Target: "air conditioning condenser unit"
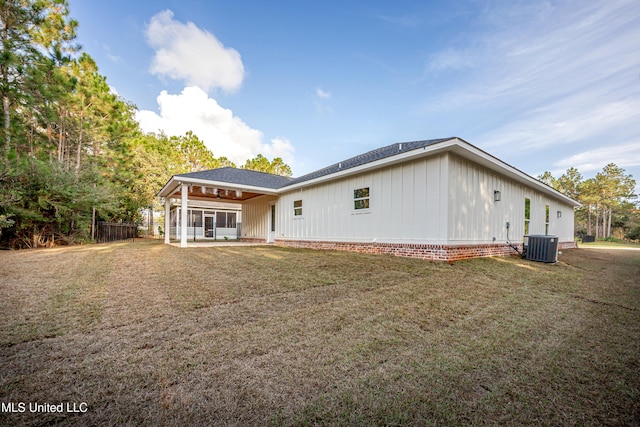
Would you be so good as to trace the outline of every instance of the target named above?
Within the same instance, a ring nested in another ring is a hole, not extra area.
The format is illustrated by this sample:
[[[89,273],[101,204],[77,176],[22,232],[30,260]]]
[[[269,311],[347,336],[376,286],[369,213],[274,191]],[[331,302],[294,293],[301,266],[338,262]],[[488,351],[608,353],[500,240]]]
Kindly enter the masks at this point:
[[[528,260],[540,262],[551,263],[557,262],[558,250],[558,236],[542,235],[526,235],[524,243],[524,258]]]

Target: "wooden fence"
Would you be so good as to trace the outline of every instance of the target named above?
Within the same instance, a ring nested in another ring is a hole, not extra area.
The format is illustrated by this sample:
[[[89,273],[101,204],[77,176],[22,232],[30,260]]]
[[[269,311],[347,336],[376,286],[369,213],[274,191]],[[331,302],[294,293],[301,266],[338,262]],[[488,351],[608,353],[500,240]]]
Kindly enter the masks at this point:
[[[101,221],[97,223],[96,232],[96,239],[98,243],[110,242],[115,241],[132,239],[134,240],[137,235],[138,226],[134,223],[121,223]]]

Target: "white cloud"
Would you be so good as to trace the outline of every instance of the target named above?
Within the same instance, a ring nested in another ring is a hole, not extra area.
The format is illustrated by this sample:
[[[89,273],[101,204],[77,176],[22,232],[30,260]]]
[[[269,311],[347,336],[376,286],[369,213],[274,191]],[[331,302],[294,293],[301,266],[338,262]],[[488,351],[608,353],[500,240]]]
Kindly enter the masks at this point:
[[[332,93],[327,92],[320,88],[317,88],[316,90],[316,94],[319,98],[324,99],[330,99],[332,95],[330,94]]]
[[[410,14],[395,16],[389,15],[379,15],[379,19],[388,23],[402,27],[410,27],[412,28],[417,26],[420,21],[416,15]]]
[[[449,48],[442,51],[430,55],[425,68],[427,72],[435,72],[451,70],[458,70],[472,67],[475,61],[470,52]]]
[[[554,101],[548,105],[530,110],[525,116],[517,118],[484,135],[485,147],[507,147],[517,142],[520,150],[536,151],[569,144],[584,144],[587,140],[591,144],[598,144],[612,139],[615,134],[617,139],[626,138],[637,125],[637,116],[640,109],[640,100],[621,100],[609,99],[603,94],[601,103],[592,103],[585,94],[572,94],[561,100]]]
[[[625,168],[635,166],[640,166],[640,145],[636,142],[630,142],[617,145],[596,148],[575,154],[559,161],[553,164],[563,171],[573,166],[582,172],[590,172],[599,171],[605,166],[610,163],[614,163],[619,166]]]
[[[113,62],[117,64],[122,63],[123,61],[123,59],[119,56],[117,55],[107,54],[107,57]]]
[[[321,88],[316,88],[315,95],[313,101],[316,111],[321,114],[332,114],[333,110],[330,106],[330,102],[332,98],[332,94],[330,92],[326,91]]]
[[[197,86],[208,92],[216,87],[228,91],[236,90],[241,86],[244,76],[244,67],[239,53],[235,49],[227,48],[211,33],[201,29],[191,22],[185,24],[173,19],[173,12],[165,10],[152,17],[147,29],[146,35],[149,45],[156,50],[150,69],[152,74],[166,77],[184,82],[189,86]]]
[[[480,5],[483,9],[452,43],[427,58],[425,71],[431,87],[445,87],[449,88],[426,98],[422,111],[429,117],[455,117],[450,126],[461,126],[454,133],[512,162],[516,160],[530,169],[546,170],[552,165],[559,170],[574,166],[584,173],[595,172],[611,161],[637,175],[640,148],[636,148],[640,131],[640,91],[638,43],[640,39],[640,10],[633,0],[595,0],[577,3],[572,1],[536,2],[498,0]]]
[[[269,143],[263,143],[263,132],[253,129],[245,123],[230,110],[220,106],[215,99],[211,98],[200,88],[194,86],[185,88],[180,94],[172,95],[163,90],[157,99],[161,114],[145,110],[137,112],[136,117],[143,131],[148,132],[163,132],[170,136],[180,136],[189,131],[193,131],[213,153],[216,157],[225,156],[241,167],[247,159],[254,157],[258,154],[262,154],[269,158],[280,157],[290,165],[294,162],[293,154],[295,150],[289,139],[280,137],[272,139]]]
[[[271,139],[271,145],[263,145],[263,154],[268,158],[272,159],[276,157],[281,157],[283,161],[291,166],[294,161],[293,152],[294,154],[295,149],[291,142],[287,138],[281,137],[278,137]]]
[[[111,47],[107,44],[103,44],[101,45],[108,59],[117,64],[123,63],[123,60],[121,56],[113,54],[112,51]]]

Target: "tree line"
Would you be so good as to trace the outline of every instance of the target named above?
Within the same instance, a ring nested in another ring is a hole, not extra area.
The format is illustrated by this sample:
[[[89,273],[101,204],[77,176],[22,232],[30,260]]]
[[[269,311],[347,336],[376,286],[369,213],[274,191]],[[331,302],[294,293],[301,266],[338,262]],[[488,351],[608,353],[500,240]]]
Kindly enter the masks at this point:
[[[143,209],[153,208],[157,192],[172,175],[226,166],[237,166],[224,157],[216,157],[195,134],[189,132],[182,136],[143,133],[134,118],[137,107],[112,91],[96,63],[75,41],[79,23],[71,17],[67,0],[1,0],[0,5],[0,97],[2,101],[2,118],[0,122],[0,246],[35,247],[88,240],[93,225],[98,220],[139,222]],[[280,157],[270,161],[261,154],[243,164],[244,168],[290,176],[291,170]]]
[[[575,168],[571,167],[560,177],[556,178],[548,171],[538,176],[539,180],[582,204],[576,211],[575,220],[575,228],[577,233],[590,235],[604,239],[614,238],[614,230],[620,230],[618,238],[624,237],[635,240],[640,239],[640,212],[635,201],[636,197],[635,190],[636,182],[630,174],[626,174],[624,170],[611,162],[592,178],[584,179],[580,172]]]
[[[0,96],[2,103],[0,125],[0,246],[29,247],[77,242],[90,238],[92,226],[98,220],[139,222],[144,209],[153,208],[157,192],[172,175],[226,166],[236,166],[226,157],[216,157],[195,134],[189,132],[181,136],[143,133],[135,119],[136,107],[112,91],[96,63],[75,41],[78,22],[71,17],[67,0],[1,0],[0,5]],[[576,231],[602,238],[611,237],[615,229],[623,229],[630,238],[640,238],[640,223],[637,205],[633,204],[635,180],[614,164],[609,164],[593,178],[586,179],[573,167],[557,179],[546,171],[538,179],[583,204],[576,212]],[[279,158],[270,160],[260,154],[240,167],[289,176],[292,170]]]

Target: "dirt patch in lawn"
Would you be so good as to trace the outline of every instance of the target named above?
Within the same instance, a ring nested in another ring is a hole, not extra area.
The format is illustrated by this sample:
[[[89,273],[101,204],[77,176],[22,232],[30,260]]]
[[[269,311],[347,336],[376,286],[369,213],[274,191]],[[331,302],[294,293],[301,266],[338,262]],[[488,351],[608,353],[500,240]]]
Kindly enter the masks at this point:
[[[531,263],[514,257],[469,260],[451,265],[396,257],[267,247],[177,248],[152,241],[0,253],[0,403],[26,403],[25,412],[0,412],[0,425],[39,425],[51,423],[178,425],[467,425],[471,424],[618,425],[640,423],[640,256],[637,252],[582,249],[563,251],[558,264]],[[65,404],[65,412],[30,412],[30,403]],[[86,404],[86,412],[66,412],[66,404]]]

